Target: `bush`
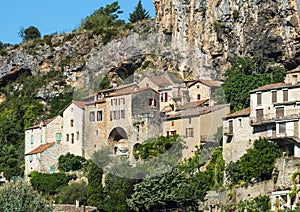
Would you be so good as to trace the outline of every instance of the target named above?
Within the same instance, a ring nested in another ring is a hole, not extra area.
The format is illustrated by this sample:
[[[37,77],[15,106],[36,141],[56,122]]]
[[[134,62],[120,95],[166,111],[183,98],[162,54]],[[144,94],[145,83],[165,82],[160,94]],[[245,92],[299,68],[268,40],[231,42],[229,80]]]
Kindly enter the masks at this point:
[[[41,195],[34,192],[30,186],[30,185],[20,182],[22,183],[11,183],[7,184],[1,189],[0,198],[0,211],[8,211],[6,212],[15,211],[20,211],[41,212],[48,212],[53,211],[52,207],[48,206],[45,202],[41,197]]]
[[[87,203],[87,193],[88,187],[86,182],[84,181],[80,181],[82,182],[76,182],[66,186],[60,189],[60,191],[56,199],[56,202],[60,204],[75,204],[75,203],[77,199],[80,203],[80,205],[86,205]]]
[[[35,173],[31,174],[30,182],[34,189],[40,192],[42,192],[46,194],[56,194],[59,192],[59,188],[62,186],[65,186],[71,180],[71,176],[61,172],[52,174],[41,173],[33,172]]]
[[[84,158],[80,156],[76,156],[73,154],[68,153],[65,155],[61,155],[58,160],[58,169],[61,171],[65,171],[65,172],[78,170],[82,168],[83,168],[84,163],[86,162],[85,158]]]

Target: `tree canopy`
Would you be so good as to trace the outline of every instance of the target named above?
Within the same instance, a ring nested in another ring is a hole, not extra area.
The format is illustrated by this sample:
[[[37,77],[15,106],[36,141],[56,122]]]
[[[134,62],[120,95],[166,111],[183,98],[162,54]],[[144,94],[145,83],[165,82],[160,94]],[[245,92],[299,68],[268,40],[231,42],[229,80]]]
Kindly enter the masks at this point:
[[[142,5],[141,0],[139,0],[137,5],[132,13],[129,14],[129,20],[131,23],[135,23],[135,22],[149,18],[150,18],[149,12],[144,9]]]
[[[39,29],[33,26],[31,26],[25,29],[22,26],[19,32],[19,36],[24,40],[22,41],[27,41],[32,40],[38,38],[42,37],[41,36],[41,34],[39,30],[37,30]]]

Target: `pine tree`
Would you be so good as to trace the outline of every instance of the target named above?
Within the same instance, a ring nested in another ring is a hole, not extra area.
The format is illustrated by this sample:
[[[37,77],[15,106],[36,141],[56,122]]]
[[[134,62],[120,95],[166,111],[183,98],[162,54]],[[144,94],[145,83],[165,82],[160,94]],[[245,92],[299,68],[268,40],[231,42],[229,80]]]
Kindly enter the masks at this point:
[[[142,5],[141,0],[139,0],[137,5],[132,13],[129,14],[129,21],[132,23],[134,23],[138,21],[146,19],[150,17],[149,12],[144,9]]]

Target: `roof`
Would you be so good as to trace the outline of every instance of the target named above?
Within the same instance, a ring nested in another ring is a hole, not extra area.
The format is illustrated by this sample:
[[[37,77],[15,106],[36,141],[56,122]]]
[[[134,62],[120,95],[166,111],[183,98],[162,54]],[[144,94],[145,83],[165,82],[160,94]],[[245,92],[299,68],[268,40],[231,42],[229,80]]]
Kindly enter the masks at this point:
[[[45,150],[49,148],[55,144],[55,142],[53,142],[49,143],[43,144],[39,146],[35,149],[24,155],[31,155],[44,152]]]
[[[158,92],[153,89],[149,87],[141,87],[143,88],[139,88],[131,89],[123,90],[116,92],[110,94],[109,97],[124,95],[132,94],[148,90],[151,90],[156,93],[159,94]]]
[[[196,83],[200,83],[199,82],[206,85],[210,87],[220,87],[222,84],[223,83],[219,81],[207,80],[200,79],[196,80],[192,82],[187,86],[190,87],[196,84]]]
[[[80,101],[74,100],[72,100],[69,104],[62,109],[61,112],[65,111],[72,103],[79,107],[79,108],[84,109],[85,109],[85,105],[91,102]]]
[[[191,102],[189,102],[181,106],[179,106],[179,110],[184,110],[197,107],[203,105],[203,104],[208,102],[208,99],[204,99],[206,100],[202,100]]]
[[[281,83],[269,84],[259,87],[257,89],[250,91],[253,92],[267,90],[276,89],[274,88],[279,88],[284,87],[289,85],[287,84],[286,84],[282,82]]]
[[[223,105],[206,106],[202,107],[194,108],[187,110],[183,110],[175,112],[169,113],[171,114],[166,114],[166,119],[175,119],[187,117],[198,116],[213,112],[224,108],[228,107],[229,110],[229,104],[221,104]],[[225,113],[224,116],[226,115]]]
[[[149,75],[148,79],[160,87],[164,87],[172,85],[172,83],[166,78],[168,77],[162,76],[155,76],[157,77],[152,76],[151,78]]]
[[[132,87],[136,86],[136,83],[130,83],[132,84],[127,84],[121,85],[117,87],[107,88],[109,89],[103,89],[98,92],[98,93],[113,92],[120,90],[126,89]]]
[[[42,123],[43,126],[47,125],[57,118],[59,116],[56,116],[50,119],[43,120],[38,124],[30,127],[25,130],[27,130],[39,128]]]
[[[249,116],[250,114],[251,108],[249,107],[244,109],[243,109],[235,112],[226,116],[226,118],[231,118],[243,116]]]

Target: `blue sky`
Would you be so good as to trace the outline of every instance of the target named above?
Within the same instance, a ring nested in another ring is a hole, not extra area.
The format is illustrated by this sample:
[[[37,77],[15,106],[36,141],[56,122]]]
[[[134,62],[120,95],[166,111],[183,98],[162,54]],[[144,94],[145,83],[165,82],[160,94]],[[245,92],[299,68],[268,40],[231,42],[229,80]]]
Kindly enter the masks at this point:
[[[38,28],[42,36],[54,33],[70,32],[78,27],[82,19],[92,14],[96,10],[103,6],[110,4],[116,0],[49,0],[45,1],[41,0],[3,0],[1,2],[0,25],[0,41],[4,43],[16,44],[21,42],[23,40],[17,35],[21,27],[26,28],[30,26],[34,26]],[[129,14],[132,12],[138,1],[139,0],[119,0],[119,5],[124,12],[119,17],[127,22]],[[153,0],[142,0],[143,7],[149,11],[151,18],[155,16],[153,4]]]

